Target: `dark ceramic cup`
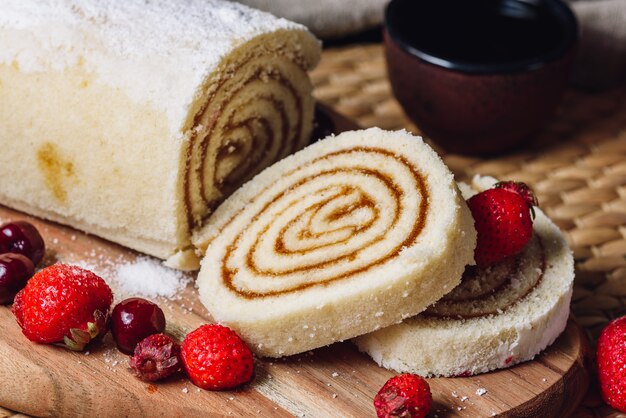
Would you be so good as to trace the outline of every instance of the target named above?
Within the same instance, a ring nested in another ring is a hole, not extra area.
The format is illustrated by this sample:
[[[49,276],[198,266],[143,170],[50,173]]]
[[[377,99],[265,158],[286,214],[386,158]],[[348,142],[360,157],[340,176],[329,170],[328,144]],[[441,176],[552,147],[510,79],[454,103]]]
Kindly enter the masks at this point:
[[[578,36],[577,21],[568,6],[558,0],[392,0],[385,12],[385,49],[389,76],[394,94],[408,115],[424,133],[448,151],[470,154],[494,154],[513,148],[537,131],[551,118],[569,79]]]

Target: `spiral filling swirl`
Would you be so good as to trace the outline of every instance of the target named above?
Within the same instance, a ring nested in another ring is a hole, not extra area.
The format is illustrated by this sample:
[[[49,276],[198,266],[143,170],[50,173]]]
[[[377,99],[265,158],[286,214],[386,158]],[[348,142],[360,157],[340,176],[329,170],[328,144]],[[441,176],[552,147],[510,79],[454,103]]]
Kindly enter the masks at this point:
[[[184,207],[189,230],[200,226],[213,209],[228,195],[263,168],[303,147],[307,141],[312,127],[313,101],[310,94],[311,86],[303,65],[287,57],[268,56],[254,53],[254,48],[249,48],[249,55],[239,59],[224,68],[208,86],[206,97],[195,114],[187,151],[183,183]]]
[[[464,273],[461,284],[434,305],[425,311],[424,315],[447,318],[473,318],[501,314],[531,293],[541,282],[546,268],[545,253],[544,247],[540,237],[535,233],[524,250],[518,255],[486,268],[468,267]]]
[[[417,241],[428,216],[428,191],[423,174],[408,160],[385,149],[373,147],[352,147],[317,157],[284,174],[281,179],[260,189],[253,199],[230,218],[216,234],[228,239],[221,262],[221,278],[226,288],[245,298],[256,298],[288,293],[356,276],[388,262]]]

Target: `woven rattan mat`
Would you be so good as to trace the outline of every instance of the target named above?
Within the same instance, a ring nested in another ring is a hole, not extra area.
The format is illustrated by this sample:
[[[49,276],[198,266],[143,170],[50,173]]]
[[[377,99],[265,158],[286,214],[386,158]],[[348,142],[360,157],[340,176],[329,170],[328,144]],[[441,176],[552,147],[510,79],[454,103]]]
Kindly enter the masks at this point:
[[[591,94],[574,91],[568,91],[556,118],[544,132],[531,140],[525,150],[486,160],[455,155],[444,155],[446,162],[461,179],[477,173],[492,175],[499,178],[524,181],[533,186],[539,197],[540,205],[565,232],[577,260],[577,271],[573,303],[574,312],[593,340],[609,319],[626,314],[626,86],[600,94]],[[316,98],[365,127],[374,126],[390,129],[404,128],[419,134],[419,129],[407,120],[397,102],[393,99],[387,79],[382,49],[379,44],[327,50],[323,55],[322,61],[312,74]],[[574,417],[626,417],[603,404],[594,386]],[[25,416],[0,408],[0,418]]]
[[[523,181],[531,185],[537,193],[541,207],[563,229],[575,255],[577,269],[572,306],[578,320],[594,341],[601,329],[610,319],[626,314],[626,86],[599,94],[568,91],[555,119],[542,133],[531,139],[524,148],[510,154],[488,159],[473,158],[450,154],[444,156],[445,161],[461,180],[478,173],[504,179]],[[319,66],[312,73],[316,98],[364,127],[377,126],[389,129],[405,128],[419,134],[419,129],[405,117],[401,108],[393,97],[386,75],[383,50],[379,44],[330,50],[326,51]],[[604,405],[597,393],[597,387],[593,386],[575,417],[626,417]]]

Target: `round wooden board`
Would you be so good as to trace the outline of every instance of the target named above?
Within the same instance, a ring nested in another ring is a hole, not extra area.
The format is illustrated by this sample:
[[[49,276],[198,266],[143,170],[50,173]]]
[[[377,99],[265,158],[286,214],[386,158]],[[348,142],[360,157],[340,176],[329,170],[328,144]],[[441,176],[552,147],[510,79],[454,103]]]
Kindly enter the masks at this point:
[[[374,416],[372,401],[377,391],[393,373],[381,368],[347,342],[277,361],[257,361],[256,377],[253,383],[236,392],[217,392],[199,391],[182,376],[154,385],[143,383],[132,376],[126,368],[127,357],[117,352],[109,335],[102,343],[91,347],[89,354],[72,352],[58,347],[32,344],[23,336],[8,307],[0,307],[0,405],[31,415],[74,417],[94,416],[103,417],[133,416],[164,417],[221,416],[255,416],[360,417]],[[510,417],[547,417],[566,416],[581,400],[587,390],[588,374],[585,368],[586,343],[579,327],[571,320],[567,329],[557,342],[535,360],[507,369],[473,377],[429,379],[434,401],[432,416],[451,417],[505,416]],[[46,263],[62,260],[81,260],[97,267],[109,265],[110,260],[133,260],[136,254],[124,248],[61,226],[30,218],[0,206],[0,220],[28,219],[40,228],[48,244]],[[171,332],[179,336],[203,323],[210,321],[210,317],[197,299],[195,290],[190,286],[183,292],[181,300],[159,302],[165,309]],[[481,397],[475,392],[482,387],[488,391]]]
[[[22,334],[7,306],[0,309],[0,405],[27,414],[38,416],[89,417],[131,417],[257,416],[358,417],[376,416],[372,402],[377,391],[393,373],[381,368],[346,341],[301,355],[273,361],[257,360],[255,381],[237,391],[213,392],[199,390],[181,375],[155,385],[146,384],[133,377],[127,369],[127,358],[116,350],[110,336],[91,347],[88,353],[75,353],[58,347],[32,344]],[[434,401],[430,417],[556,417],[567,416],[580,402],[588,387],[589,376],[585,366],[588,350],[584,334],[571,319],[567,329],[555,343],[533,361],[507,369],[472,377],[429,379]],[[27,218],[39,228],[48,245],[44,265],[60,261],[85,263],[104,270],[111,269],[111,264],[132,261],[138,254],[117,245],[57,224],[39,220],[0,206],[0,222]],[[178,337],[212,319],[197,299],[196,290],[190,285],[181,294],[180,300],[156,300],[165,310],[170,332]],[[352,122],[334,116],[338,131],[353,128]],[[486,390],[482,396],[477,393],[478,388]]]

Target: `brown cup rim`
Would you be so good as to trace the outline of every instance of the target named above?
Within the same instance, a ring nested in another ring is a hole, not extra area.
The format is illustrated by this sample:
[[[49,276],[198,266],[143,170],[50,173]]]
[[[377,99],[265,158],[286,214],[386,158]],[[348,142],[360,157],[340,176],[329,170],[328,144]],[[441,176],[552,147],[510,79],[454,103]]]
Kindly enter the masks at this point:
[[[577,19],[570,7],[561,0],[541,0],[555,16],[565,30],[565,34],[557,47],[543,54],[533,58],[504,63],[477,63],[458,60],[453,60],[433,55],[421,50],[402,37],[398,30],[394,15],[401,12],[400,8],[405,4],[417,1],[430,1],[428,0],[391,0],[385,9],[384,20],[384,28],[387,33],[387,38],[405,52],[414,57],[433,65],[449,70],[472,74],[501,74],[536,70],[567,55],[575,46],[578,41],[579,33],[579,27]]]

